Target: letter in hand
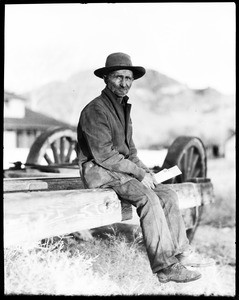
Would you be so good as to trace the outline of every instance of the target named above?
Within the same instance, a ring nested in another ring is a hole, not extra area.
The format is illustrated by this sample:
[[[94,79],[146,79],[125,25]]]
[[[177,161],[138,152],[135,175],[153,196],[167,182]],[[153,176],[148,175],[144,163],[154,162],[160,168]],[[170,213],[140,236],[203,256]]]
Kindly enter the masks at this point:
[[[145,176],[141,182],[147,187],[153,189],[154,189],[156,184],[157,184],[156,179],[155,179],[153,174],[147,173],[146,172]]]
[[[155,186],[159,184],[158,183],[154,175],[154,173],[151,173],[152,179],[153,177],[153,182]]]

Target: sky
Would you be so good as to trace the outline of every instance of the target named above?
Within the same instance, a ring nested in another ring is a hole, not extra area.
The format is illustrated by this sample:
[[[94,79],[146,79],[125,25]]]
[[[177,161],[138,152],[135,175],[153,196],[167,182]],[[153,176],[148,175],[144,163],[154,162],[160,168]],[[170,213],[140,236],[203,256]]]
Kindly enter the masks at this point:
[[[224,2],[174,3],[134,3],[56,4],[19,4],[5,5],[4,74],[4,81],[5,89],[17,93],[24,93],[53,81],[66,80],[72,75],[82,70],[99,68],[104,67],[106,58],[112,52],[123,52],[129,54],[134,65],[154,69],[193,88],[201,88],[212,87],[225,94],[231,94],[235,92],[235,2]]]

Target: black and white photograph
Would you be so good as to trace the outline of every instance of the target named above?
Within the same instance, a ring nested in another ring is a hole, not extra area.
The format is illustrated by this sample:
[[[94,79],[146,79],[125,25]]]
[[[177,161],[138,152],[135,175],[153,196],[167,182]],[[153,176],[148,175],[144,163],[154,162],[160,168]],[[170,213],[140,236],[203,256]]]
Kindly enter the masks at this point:
[[[236,8],[235,2],[158,2],[102,3],[17,3],[6,0],[3,6],[4,89],[3,118],[3,216],[4,296],[210,296],[237,297],[236,286]]]

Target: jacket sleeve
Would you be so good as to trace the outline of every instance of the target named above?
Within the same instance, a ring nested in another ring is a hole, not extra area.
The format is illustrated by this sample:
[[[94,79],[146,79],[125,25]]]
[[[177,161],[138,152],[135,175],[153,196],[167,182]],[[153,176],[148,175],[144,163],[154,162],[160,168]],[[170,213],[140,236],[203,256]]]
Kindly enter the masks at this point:
[[[121,154],[117,151],[113,145],[110,127],[107,115],[102,109],[101,107],[95,106],[94,107],[90,107],[85,111],[81,115],[80,121],[84,137],[86,140],[89,148],[91,152],[92,156],[97,164],[111,171],[125,173],[133,176],[140,181],[144,178],[146,171],[141,167],[131,160],[127,159]]]

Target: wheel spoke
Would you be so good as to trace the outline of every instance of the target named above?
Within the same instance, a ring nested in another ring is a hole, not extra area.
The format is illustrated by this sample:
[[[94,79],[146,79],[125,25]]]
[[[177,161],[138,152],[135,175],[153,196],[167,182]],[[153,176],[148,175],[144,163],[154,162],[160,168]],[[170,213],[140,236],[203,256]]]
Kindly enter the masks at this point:
[[[55,142],[54,141],[51,145],[51,149],[52,149],[55,162],[56,163],[60,163],[60,159],[58,154],[57,147]]]
[[[64,163],[65,161],[65,144],[66,140],[63,136],[60,140],[60,159],[61,163]]]
[[[187,165],[188,161],[188,154],[187,149],[184,153],[183,159],[183,163],[184,177],[187,177],[187,173],[188,163]]]
[[[74,148],[74,143],[72,142],[70,142],[68,152],[65,158],[65,162],[69,162],[70,160],[71,155],[75,147]]]
[[[194,178],[198,177],[198,175],[199,175],[201,170],[200,169],[196,169],[194,173]]]
[[[197,154],[193,155],[193,157],[191,167],[190,178],[196,177],[195,176],[195,168],[197,163],[199,159],[199,154]]]
[[[187,174],[187,179],[189,179],[191,175],[192,167],[193,159],[194,149],[195,148],[191,147],[189,153],[188,163]]]
[[[46,152],[44,155],[44,157],[45,159],[49,165],[53,164],[52,160],[50,158]]]
[[[186,177],[187,165],[187,156],[186,152],[185,152],[182,157],[181,162],[180,166],[181,164],[181,166],[180,170],[182,171],[181,178],[182,176],[182,181],[185,181],[185,179],[187,176]]]

